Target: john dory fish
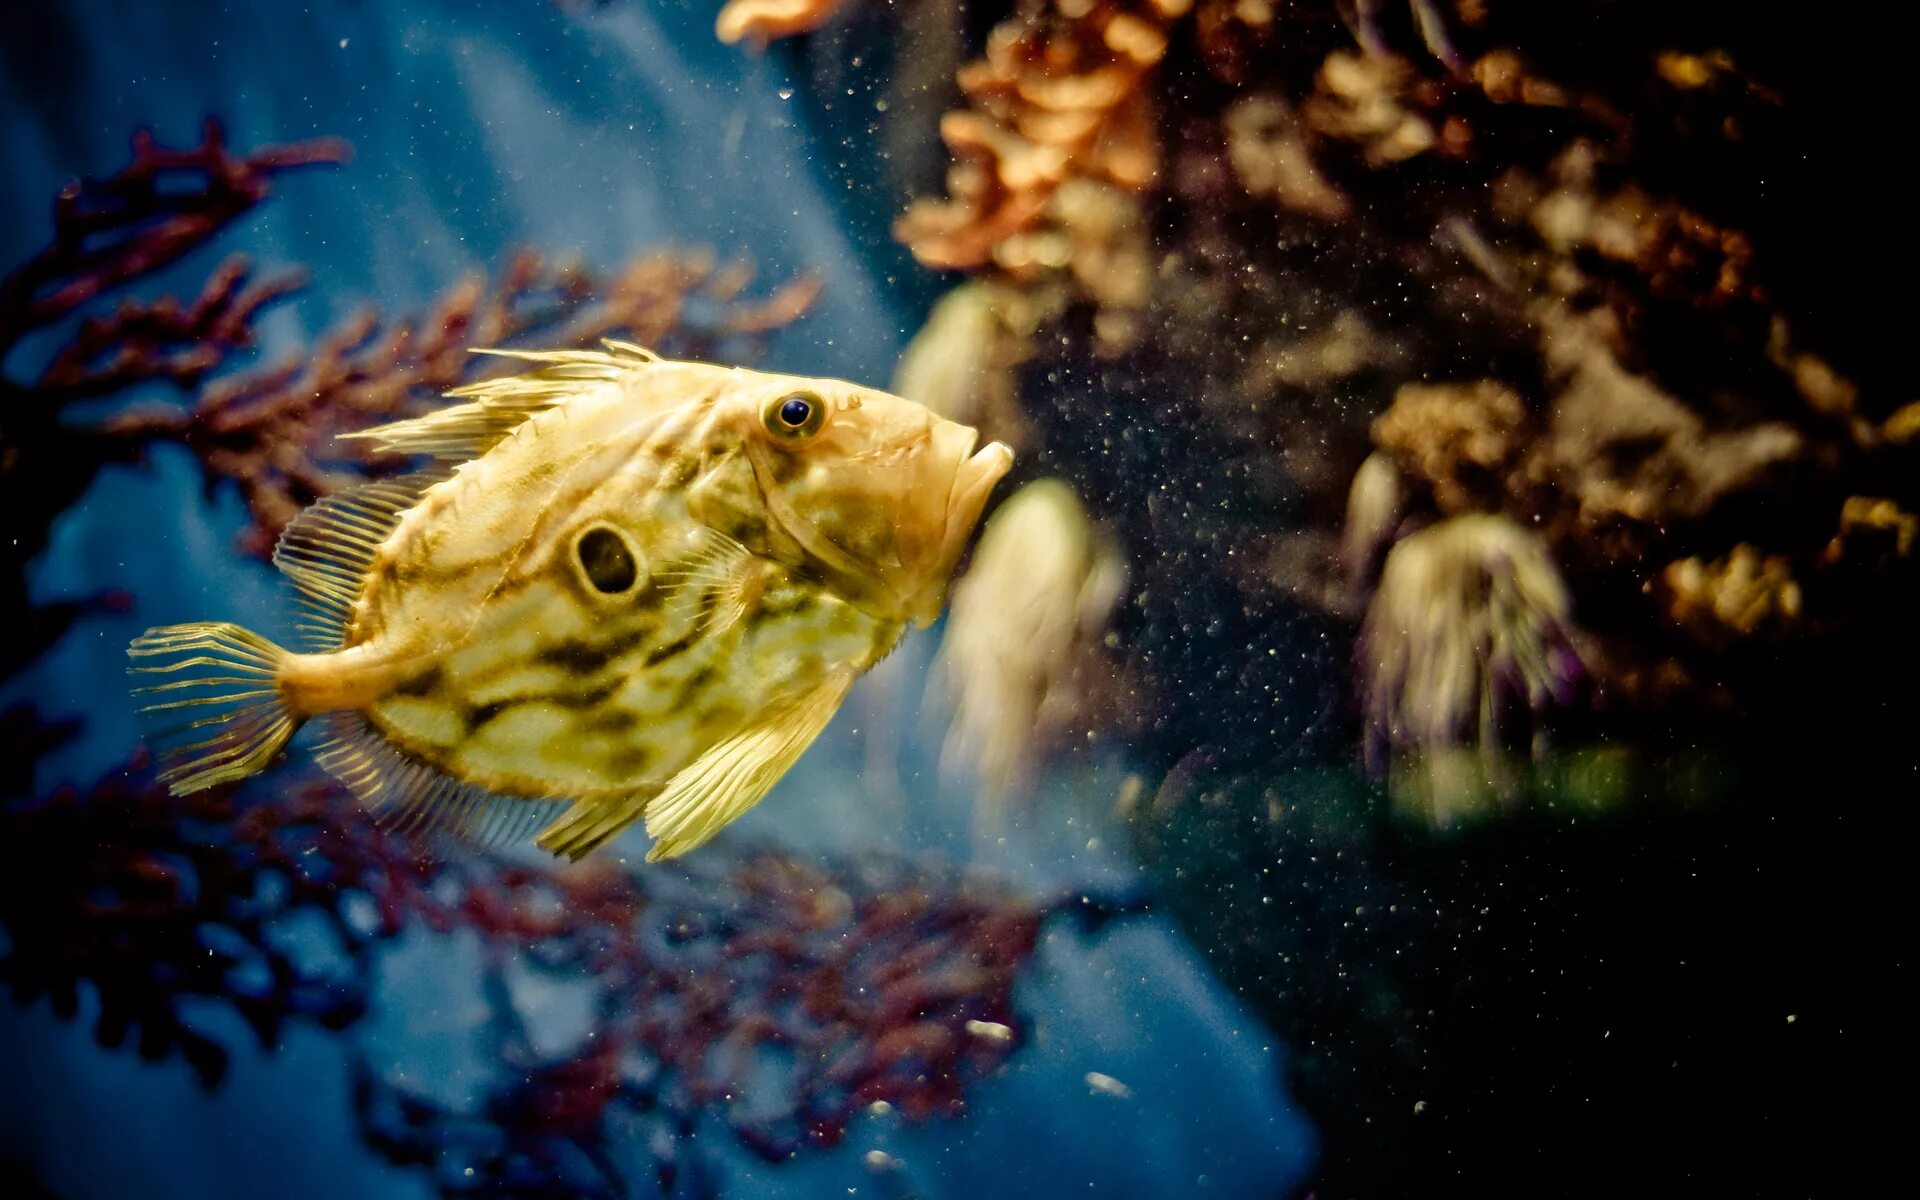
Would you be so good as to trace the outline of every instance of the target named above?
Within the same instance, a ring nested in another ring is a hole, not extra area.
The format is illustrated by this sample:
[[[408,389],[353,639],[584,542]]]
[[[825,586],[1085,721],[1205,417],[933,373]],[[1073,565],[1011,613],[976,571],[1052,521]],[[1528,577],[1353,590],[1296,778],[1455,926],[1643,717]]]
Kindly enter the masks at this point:
[[[855,679],[889,651],[910,621],[924,626],[938,616],[955,563],[1012,454],[998,442],[975,454],[976,432],[899,397],[849,384],[660,359],[635,345],[608,342],[608,351],[511,352],[534,369],[452,392],[464,404],[355,435],[399,453],[433,455],[442,465],[409,477],[367,484],[316,503],[286,530],[274,558],[304,600],[309,653],[291,653],[234,624],[201,623],[152,629],[131,644],[132,667],[170,787],[184,794],[262,770],[309,717],[326,724],[319,761],[364,799],[394,813],[488,837],[539,830],[538,845],[577,859],[644,815],[655,860],[691,850],[758,801],[825,727]]]

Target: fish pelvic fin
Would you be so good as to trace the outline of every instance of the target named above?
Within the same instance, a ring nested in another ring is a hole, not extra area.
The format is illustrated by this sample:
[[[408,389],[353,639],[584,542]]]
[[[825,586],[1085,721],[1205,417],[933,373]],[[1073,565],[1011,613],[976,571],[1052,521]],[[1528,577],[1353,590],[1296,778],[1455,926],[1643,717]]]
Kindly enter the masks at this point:
[[[775,707],[738,732],[719,742],[674,776],[657,794],[639,794],[609,802],[579,802],[535,840],[540,847],[576,860],[589,853],[645,813],[647,832],[656,839],[646,858],[650,862],[674,858],[701,845],[760,801],[824,729],[850,689],[855,671],[836,671],[799,697]]]
[[[616,797],[580,799],[574,803],[535,838],[535,845],[576,862],[641,818],[650,802],[660,791],[655,787]]]
[[[284,747],[303,719],[290,708],[278,678],[288,653],[269,640],[235,624],[204,622],[152,628],[129,644],[129,670],[148,741],[160,759],[159,778],[178,796],[248,777],[266,767]]]

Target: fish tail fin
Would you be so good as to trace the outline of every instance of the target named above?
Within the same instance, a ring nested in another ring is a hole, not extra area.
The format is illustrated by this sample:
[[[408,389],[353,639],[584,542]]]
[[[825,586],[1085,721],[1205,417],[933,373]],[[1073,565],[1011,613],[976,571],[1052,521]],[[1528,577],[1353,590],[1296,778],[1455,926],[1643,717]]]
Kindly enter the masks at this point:
[[[278,678],[289,653],[264,637],[231,623],[202,622],[153,628],[132,641],[128,649],[134,694],[161,765],[159,777],[179,796],[249,776],[264,768],[282,749],[303,720],[289,705]]]

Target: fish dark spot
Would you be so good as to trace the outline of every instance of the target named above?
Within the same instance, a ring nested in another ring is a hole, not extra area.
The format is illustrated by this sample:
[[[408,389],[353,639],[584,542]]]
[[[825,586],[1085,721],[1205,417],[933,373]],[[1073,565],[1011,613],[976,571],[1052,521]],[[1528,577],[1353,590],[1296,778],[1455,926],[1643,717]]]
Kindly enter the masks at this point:
[[[430,695],[442,687],[445,677],[445,671],[439,665],[435,665],[403,681],[392,689],[394,695],[403,696],[422,697]]]
[[[789,616],[809,610],[817,606],[819,601],[818,594],[805,588],[788,588],[768,597],[763,603],[761,607],[765,614],[771,617]]]
[[[694,702],[702,692],[711,687],[719,676],[719,670],[712,666],[703,666],[690,674],[678,687],[674,703],[675,709],[686,709],[694,706]]]
[[[650,749],[640,744],[630,743],[619,747],[611,752],[608,757],[609,766],[615,774],[629,778],[644,775],[653,764],[654,754]]]
[[[514,701],[508,700],[472,706],[463,713],[468,735],[471,736],[514,704]]]
[[[649,631],[641,627],[600,642],[569,638],[539,649],[534,656],[536,662],[560,667],[576,674],[590,675],[604,668],[612,661],[645,640]]]
[[[593,588],[603,594],[618,595],[632,588],[638,577],[637,560],[619,532],[604,526],[596,526],[582,534],[574,548],[584,574]]]
[[[679,639],[650,651],[645,658],[646,665],[652,667],[679,655],[689,649],[699,641],[704,631],[704,622],[697,622],[694,628]]]
[[[801,473],[803,465],[800,455],[788,453],[774,452],[767,455],[768,472],[775,483],[782,484],[789,482]]]
[[[699,712],[694,719],[694,736],[697,741],[703,743],[715,742],[738,731],[745,716],[744,712],[736,705],[731,703],[723,703]]]
[[[531,699],[545,700],[565,709],[578,710],[591,709],[604,703],[620,689],[622,681],[615,679],[580,692],[555,692]]]
[[[622,684],[618,679],[581,691],[555,690],[534,692],[469,707],[462,713],[470,736],[509,708],[527,705],[549,705],[573,711],[591,710],[602,704],[617,692]],[[590,720],[581,723],[591,725]]]
[[[380,591],[389,593],[397,590],[401,585],[399,564],[396,558],[389,558],[380,562],[375,572],[376,584]]]
[[[624,734],[634,729],[640,723],[637,715],[626,709],[617,707],[598,710],[584,715],[579,719],[578,726],[583,733],[603,733]],[[648,756],[643,752],[640,758],[644,759]]]

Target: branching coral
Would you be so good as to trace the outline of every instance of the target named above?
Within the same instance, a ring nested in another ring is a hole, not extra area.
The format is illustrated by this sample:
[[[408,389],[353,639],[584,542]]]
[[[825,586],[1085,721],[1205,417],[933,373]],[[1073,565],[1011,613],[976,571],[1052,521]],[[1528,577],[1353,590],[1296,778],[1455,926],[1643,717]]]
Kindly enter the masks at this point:
[[[131,161],[113,176],[70,184],[54,200],[52,237],[47,247],[0,279],[0,512],[5,514],[9,536],[0,540],[0,620],[25,634],[7,641],[0,668],[17,666],[63,632],[70,617],[98,603],[72,600],[53,612],[27,603],[24,565],[43,548],[51,521],[84,493],[103,464],[133,458],[142,439],[70,420],[75,405],[154,380],[190,389],[253,343],[253,323],[261,310],[298,286],[298,274],[283,273],[259,279],[237,255],[220,264],[193,300],[127,300],[111,313],[88,316],[28,379],[16,374],[23,344],[35,333],[52,331],[110,293],[193,252],[270,194],[276,176],[290,169],[343,162],[348,148],[335,138],[235,154],[227,149],[220,124],[209,121],[198,147],[164,148],[145,130],[134,136]]]
[[[608,276],[523,249],[491,284],[479,274],[462,280],[421,317],[385,320],[371,307],[349,317],[304,350],[266,368],[222,373],[236,353],[251,348],[256,315],[301,285],[297,271],[257,278],[245,259],[234,255],[218,266],[194,299],[127,299],[105,316],[86,316],[33,379],[0,378],[0,505],[11,529],[0,564],[0,614],[32,631],[18,651],[30,656],[67,626],[61,614],[36,611],[25,602],[24,571],[54,516],[77,499],[105,463],[132,461],[155,442],[182,442],[198,457],[209,485],[236,483],[253,518],[245,547],[263,556],[298,510],[378,464],[333,446],[334,434],[420,411],[445,390],[488,368],[469,349],[534,337],[550,345],[588,345],[614,332],[678,354],[749,357],[764,336],[802,316],[818,292],[818,279],[803,276],[759,299],[744,298],[752,272],[694,253],[643,254]],[[344,161],[345,144],[329,139],[235,156],[226,149],[218,124],[209,124],[200,147],[165,150],[144,133],[135,138],[133,161],[113,177],[69,186],[56,202],[53,244],[0,281],[0,367],[28,334],[81,312],[83,306],[191,252],[268,194],[274,174],[293,167]],[[195,395],[191,408],[151,407],[84,424],[66,419],[73,405],[160,380]]]
[[[0,359],[10,352],[27,332],[49,325],[113,289],[168,265],[200,246],[269,195],[274,176],[291,168],[343,162],[349,154],[345,143],[334,138],[263,149],[240,157],[228,152],[220,123],[209,120],[199,146],[177,150],[160,146],[148,130],[134,134],[131,161],[112,177],[70,184],[58,194],[54,207],[54,235],[48,247],[0,280]]]
[[[361,1078],[360,1114],[368,1141],[396,1161],[435,1163],[449,1196],[486,1184],[511,1188],[606,1161],[637,1123],[664,1122],[663,1139],[641,1140],[664,1172],[682,1161],[671,1142],[704,1116],[722,1120],[746,1148],[773,1161],[840,1138],[855,1113],[883,1101],[912,1121],[958,1112],[968,1087],[1018,1046],[1012,984],[1052,907],[924,865],[878,859],[827,869],[772,852],[705,857],[687,873],[633,870],[610,860],[573,867],[524,866],[424,843],[384,828],[337,786],[316,779],[275,795],[224,790],[175,798],[136,760],[93,787],[5,799],[0,921],[7,942],[0,973],[19,1003],[51,996],[56,1013],[73,1015],[85,990],[98,999],[97,1040],[116,1047],[131,1034],[145,1058],[182,1056],[205,1086],[220,1082],[229,1049],[194,1021],[195,1006],[224,1005],[245,1021],[268,1051],[296,1021],[342,1031],[368,1010],[379,943],[407,931],[479,937],[489,963],[489,1030],[508,1075],[474,1112],[436,1109],[369,1067]],[[591,995],[591,1036],[566,1050],[538,1049],[505,974],[527,971]],[[22,709],[0,714],[6,762],[29,762],[63,736]],[[622,1195],[616,1172],[593,1170],[593,1194]]]
[[[72,1017],[86,988],[98,999],[95,1036],[103,1046],[120,1046],[131,1034],[142,1058],[183,1057],[203,1086],[220,1082],[229,1052],[188,1015],[193,1003],[223,1003],[246,1022],[264,1049],[273,1049],[292,1021],[339,1029],[361,1017],[368,1003],[370,943],[395,932],[405,915],[417,909],[432,871],[405,840],[378,831],[341,792],[321,784],[294,789],[276,803],[241,807],[228,791],[176,798],[136,759],[88,790],[66,787],[34,800],[18,778],[4,800],[0,912],[7,948],[0,972],[18,1004],[48,997],[57,1015]],[[4,720],[8,761],[27,764],[51,746],[45,729],[29,710],[13,710]],[[372,903],[355,909],[354,896]],[[289,932],[306,921],[304,935]]]
[[[358,1104],[369,1139],[392,1159],[436,1163],[444,1195],[521,1190],[538,1180],[567,1179],[570,1194],[623,1194],[605,1142],[610,1128],[651,1146],[663,1191],[692,1166],[677,1148],[702,1113],[721,1116],[746,1148],[772,1162],[840,1139],[854,1114],[880,1103],[915,1121],[959,1111],[966,1086],[1012,1050],[1015,1030],[1010,991],[1016,969],[1032,949],[1043,912],[1013,897],[907,864],[872,862],[851,872],[827,872],[766,852],[716,870],[710,857],[689,878],[591,867],[558,874],[509,872],[490,900],[489,922],[525,948],[515,962],[556,980],[589,976],[593,985],[592,1032],[576,1046],[544,1054],[533,1047],[497,960],[487,989],[492,1014],[487,1031],[505,1075],[476,1110],[455,1112],[370,1070],[363,1076]]]

